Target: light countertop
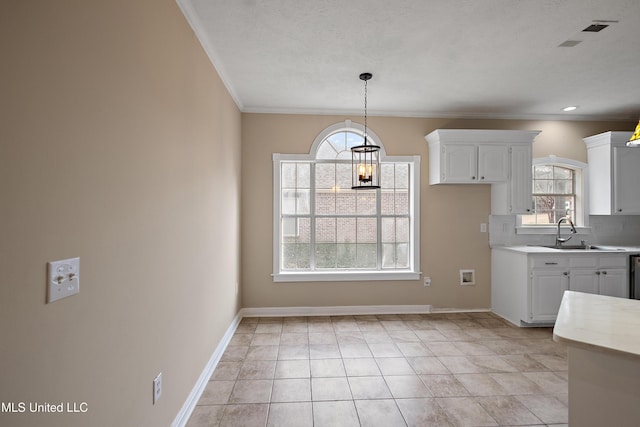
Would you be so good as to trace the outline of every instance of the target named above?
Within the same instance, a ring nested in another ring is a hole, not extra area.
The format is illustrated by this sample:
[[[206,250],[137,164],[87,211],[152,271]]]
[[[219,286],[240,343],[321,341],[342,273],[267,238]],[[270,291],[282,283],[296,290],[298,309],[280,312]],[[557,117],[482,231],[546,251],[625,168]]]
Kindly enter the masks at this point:
[[[627,356],[640,359],[640,300],[626,299],[579,292],[565,291],[553,332],[554,340],[568,345],[602,352]]]
[[[549,253],[557,254],[564,253],[570,254],[583,253],[587,254],[604,253],[640,253],[640,247],[630,246],[620,246],[596,245],[597,249],[591,249],[587,250],[581,249],[559,249],[542,246],[529,245],[522,245],[520,246],[495,246],[491,248],[493,249],[506,250],[525,253]]]

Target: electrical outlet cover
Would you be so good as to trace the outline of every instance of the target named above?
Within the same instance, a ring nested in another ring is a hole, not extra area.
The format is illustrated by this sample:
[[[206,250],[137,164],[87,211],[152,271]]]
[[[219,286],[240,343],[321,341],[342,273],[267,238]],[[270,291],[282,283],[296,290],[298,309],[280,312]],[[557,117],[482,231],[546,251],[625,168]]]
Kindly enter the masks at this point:
[[[48,293],[47,302],[51,303],[60,299],[79,293],[79,279],[80,259],[77,257],[48,263],[47,285]]]
[[[155,379],[154,377],[153,384],[153,404],[154,404],[158,401],[161,396],[162,392],[162,373],[159,373]]]

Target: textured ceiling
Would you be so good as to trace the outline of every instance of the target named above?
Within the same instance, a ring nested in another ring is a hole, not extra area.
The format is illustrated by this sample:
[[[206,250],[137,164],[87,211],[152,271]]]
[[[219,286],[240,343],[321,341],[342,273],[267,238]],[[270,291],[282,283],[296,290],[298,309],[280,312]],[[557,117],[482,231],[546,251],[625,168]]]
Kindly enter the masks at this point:
[[[357,76],[362,72],[374,73],[369,83],[368,112],[375,115],[441,117],[634,120],[640,117],[640,0],[266,0],[177,0],[240,109],[245,112],[354,114],[362,112],[364,86]],[[616,21],[598,33],[582,32],[595,20]],[[582,41],[573,47],[558,47],[568,40]],[[560,111],[568,105],[578,105],[578,109],[570,113]]]

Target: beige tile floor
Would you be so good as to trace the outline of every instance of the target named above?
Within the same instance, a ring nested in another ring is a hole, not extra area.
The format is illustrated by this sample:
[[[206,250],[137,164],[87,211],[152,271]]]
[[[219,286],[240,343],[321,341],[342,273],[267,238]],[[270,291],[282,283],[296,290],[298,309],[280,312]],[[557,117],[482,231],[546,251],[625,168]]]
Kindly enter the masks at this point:
[[[568,422],[566,348],[553,341],[551,328],[517,328],[489,313],[432,314],[261,318],[243,318],[188,422],[188,427],[213,426],[285,426],[289,427],[408,426],[562,426]]]

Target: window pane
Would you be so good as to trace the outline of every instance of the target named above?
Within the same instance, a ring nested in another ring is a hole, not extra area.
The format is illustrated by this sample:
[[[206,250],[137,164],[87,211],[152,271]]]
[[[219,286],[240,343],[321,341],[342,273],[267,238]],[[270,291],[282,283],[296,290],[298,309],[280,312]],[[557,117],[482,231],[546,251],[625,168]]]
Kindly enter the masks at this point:
[[[556,180],[555,183],[555,193],[564,194],[569,194],[573,193],[573,181],[569,180]]]
[[[317,190],[315,194],[316,212],[319,215],[335,214],[336,210],[336,194],[331,190]]]
[[[338,190],[347,190],[351,189],[352,181],[351,183],[352,174],[352,168],[351,164],[336,164],[336,186]]]
[[[556,179],[573,179],[573,171],[570,169],[557,166],[553,167],[554,174],[553,178]]]
[[[297,228],[298,233],[297,240],[299,242],[306,243],[310,243],[311,229],[311,219],[308,217],[297,218],[297,223],[298,221]]]
[[[309,198],[310,198],[310,190],[298,190],[296,194],[296,214],[309,214],[310,212]]]
[[[336,218],[316,218],[316,243],[335,243],[336,239]]]
[[[393,215],[394,213],[395,203],[394,190],[380,189],[381,205],[381,213],[384,215]]]
[[[558,210],[562,212],[566,212],[567,211],[571,212],[575,209],[574,204],[574,197],[570,196],[557,196],[556,199],[556,205]]]
[[[382,242],[385,243],[391,242],[391,243],[395,242],[396,238],[396,222],[395,218],[382,218],[381,222],[382,226],[381,234]]]
[[[409,268],[409,243],[398,243],[396,246],[396,268]]]
[[[409,213],[409,196],[408,191],[404,190],[400,190],[395,192],[395,215],[405,215]]]
[[[295,243],[286,243],[282,245],[282,268],[286,270],[290,270],[297,269],[297,248]]]
[[[357,243],[376,243],[377,239],[377,222],[376,218],[357,218]]]
[[[396,242],[405,242],[403,243],[409,242],[409,218],[396,218]]]
[[[310,243],[299,243],[296,245],[297,257],[297,269],[310,269]]]
[[[364,268],[375,269],[377,263],[376,244],[375,243],[371,244],[357,244],[357,268]]]
[[[295,242],[298,235],[298,223],[297,218],[291,217],[282,218],[282,234],[284,242]]]
[[[534,179],[552,179],[553,177],[553,168],[552,166],[544,165],[536,165],[538,166],[534,166],[534,171],[533,175]]]
[[[396,264],[395,255],[395,243],[384,243],[382,246],[382,268],[395,268]]]
[[[332,189],[336,186],[335,179],[335,175],[336,171],[335,164],[316,164],[316,189]]]
[[[380,175],[381,188],[386,189],[393,189],[394,187],[395,176],[394,165],[393,163],[381,163],[380,167],[381,169],[381,177]]]
[[[310,163],[297,163],[297,188],[310,188]]]
[[[553,180],[534,180],[534,185],[533,192],[534,194],[549,193],[553,193]]]
[[[399,164],[395,164],[395,189],[409,189],[409,164],[401,164],[397,163]]]
[[[316,243],[315,263],[317,268],[336,268],[337,252],[337,246],[331,242],[331,244],[325,243]]]
[[[337,236],[336,240],[340,243],[356,243],[356,218],[337,218]]]
[[[281,184],[282,188],[296,188],[296,163],[282,163],[281,168]]]
[[[357,251],[356,244],[352,243],[347,244],[341,243],[343,244],[337,244],[337,268],[352,268],[356,265],[357,255]]]
[[[297,192],[294,190],[282,190],[281,210],[282,214],[296,214],[297,196]]]
[[[325,140],[319,147],[317,151],[316,158],[319,159],[335,159],[337,155],[337,152],[333,146]]]
[[[356,190],[341,190],[336,193],[336,213],[340,215],[356,215]]]
[[[376,215],[376,200],[377,192],[373,190],[363,190],[361,191],[356,191],[357,209],[357,213],[361,215]]]

